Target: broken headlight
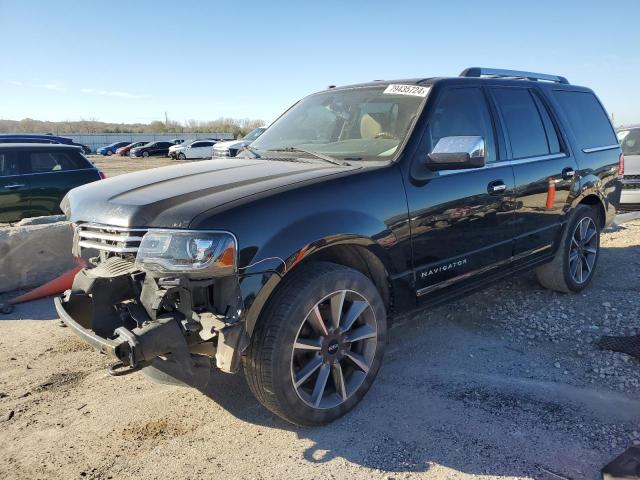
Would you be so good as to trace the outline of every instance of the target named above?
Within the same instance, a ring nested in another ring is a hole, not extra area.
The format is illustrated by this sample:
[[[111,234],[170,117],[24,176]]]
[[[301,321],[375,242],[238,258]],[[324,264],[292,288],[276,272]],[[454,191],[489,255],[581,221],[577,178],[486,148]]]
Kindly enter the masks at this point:
[[[237,242],[232,234],[225,232],[217,232],[150,229],[144,236],[139,247],[136,258],[136,265],[148,271],[172,274],[194,274],[208,277],[229,275],[236,271]]]

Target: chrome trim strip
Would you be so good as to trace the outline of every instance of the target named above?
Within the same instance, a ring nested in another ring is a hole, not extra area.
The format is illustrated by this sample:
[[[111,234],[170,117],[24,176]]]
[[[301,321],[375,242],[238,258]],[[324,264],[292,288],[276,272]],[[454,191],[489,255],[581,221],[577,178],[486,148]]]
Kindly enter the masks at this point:
[[[46,172],[38,172],[24,173],[1,176],[0,177],[1,178],[20,177],[24,177],[38,175],[65,173],[83,171],[88,171],[93,170],[97,172],[100,170],[94,166],[80,169],[58,170]]]
[[[462,173],[470,171],[476,171],[482,169],[487,169],[524,164],[529,163],[564,158],[568,158],[568,155],[564,153],[559,153],[557,154],[551,154],[542,156],[530,157],[523,159],[501,161],[497,161],[487,164],[483,167],[472,169],[448,170],[444,170],[437,172],[441,176]]]
[[[585,153],[592,153],[602,151],[610,150],[620,148],[620,144],[612,144],[612,145],[596,147],[588,148],[584,148],[581,150]]]
[[[78,242],[79,247],[88,248],[99,250],[103,250],[116,253],[135,253],[138,251],[138,247],[119,247],[99,242],[90,241],[86,240],[82,240]]]
[[[87,231],[79,230],[79,235],[81,238],[92,239],[102,239],[110,241],[123,242],[138,242],[142,241],[143,236],[126,236],[115,234]]]

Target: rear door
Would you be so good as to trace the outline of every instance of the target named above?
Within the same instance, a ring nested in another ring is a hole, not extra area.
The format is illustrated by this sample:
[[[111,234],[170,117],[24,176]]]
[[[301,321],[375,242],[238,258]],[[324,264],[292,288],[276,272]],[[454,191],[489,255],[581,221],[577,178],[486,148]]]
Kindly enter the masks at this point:
[[[512,167],[498,158],[497,136],[485,93],[480,87],[447,87],[438,94],[425,131],[419,156],[414,159],[411,176],[406,186],[409,208],[417,294],[419,299],[427,301],[435,296],[477,280],[485,273],[507,268],[511,257],[513,236],[513,197],[514,183]],[[480,136],[484,139],[486,165],[481,168],[432,172],[426,169],[423,156],[431,151],[439,139],[449,136]]]
[[[22,152],[27,172],[24,176],[30,186],[29,192],[30,200],[30,216],[41,216],[61,213],[59,205],[63,197],[70,189],[99,179],[99,174],[82,155],[75,151],[64,149],[48,150],[39,149]]]
[[[554,245],[559,239],[562,224],[566,219],[572,186],[578,169],[575,159],[566,147],[558,128],[558,124],[541,93],[534,89],[523,87],[492,87],[491,91],[499,113],[506,137],[507,152],[513,166],[515,178],[515,221],[514,262],[525,262],[550,253]]]
[[[29,215],[29,182],[22,173],[18,151],[4,150],[0,151],[0,222],[10,222],[17,221]]]
[[[192,144],[188,151],[188,158],[210,158],[212,153],[212,149],[214,142],[210,141],[199,141]]]

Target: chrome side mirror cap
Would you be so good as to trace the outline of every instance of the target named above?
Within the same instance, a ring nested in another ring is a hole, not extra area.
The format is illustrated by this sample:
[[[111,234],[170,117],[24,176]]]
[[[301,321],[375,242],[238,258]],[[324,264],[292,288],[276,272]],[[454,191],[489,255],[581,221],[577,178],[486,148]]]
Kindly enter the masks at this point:
[[[427,168],[434,170],[444,170],[457,169],[478,168],[485,165],[485,143],[483,137],[479,136],[451,136],[441,138],[428,156],[426,164]]]

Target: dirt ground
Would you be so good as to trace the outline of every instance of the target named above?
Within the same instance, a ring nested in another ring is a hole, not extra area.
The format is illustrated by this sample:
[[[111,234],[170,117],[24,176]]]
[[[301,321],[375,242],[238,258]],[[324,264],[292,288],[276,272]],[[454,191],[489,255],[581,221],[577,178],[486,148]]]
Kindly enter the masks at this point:
[[[622,354],[598,350],[593,343],[602,335],[640,334],[640,220],[611,228],[603,237],[600,263],[592,285],[581,295],[562,295],[541,289],[531,272],[400,323],[392,329],[383,368],[367,397],[351,414],[324,428],[295,428],[270,414],[251,395],[242,375],[215,374],[204,391],[150,383],[141,372],[118,378],[107,375],[108,360],[77,340],[69,330],[58,326],[50,299],[28,303],[0,319],[0,479],[81,478],[189,479],[218,478],[264,479],[269,478],[304,479],[504,478],[593,479],[606,462],[640,439],[640,362]]]
[[[122,157],[117,155],[108,156],[96,155],[89,155],[88,157],[98,168],[104,172],[107,178],[126,173],[175,164],[178,161],[165,157],[156,156],[147,158],[141,157],[132,158],[127,156]]]

